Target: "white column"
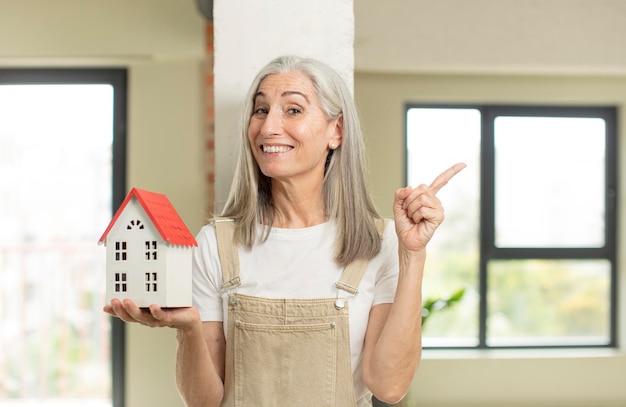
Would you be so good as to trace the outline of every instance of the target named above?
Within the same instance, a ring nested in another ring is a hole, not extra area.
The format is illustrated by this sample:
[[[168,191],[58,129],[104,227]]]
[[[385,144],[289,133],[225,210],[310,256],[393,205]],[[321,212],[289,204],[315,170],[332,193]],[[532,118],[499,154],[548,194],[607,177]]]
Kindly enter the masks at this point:
[[[240,108],[249,86],[256,73],[273,58],[288,54],[319,59],[340,72],[345,78],[350,88],[353,89],[354,53],[354,21],[353,0],[214,0],[214,53],[215,103],[215,168],[216,173],[215,188],[216,210],[220,211],[225,203],[231,183],[234,169],[234,152],[238,139]]]

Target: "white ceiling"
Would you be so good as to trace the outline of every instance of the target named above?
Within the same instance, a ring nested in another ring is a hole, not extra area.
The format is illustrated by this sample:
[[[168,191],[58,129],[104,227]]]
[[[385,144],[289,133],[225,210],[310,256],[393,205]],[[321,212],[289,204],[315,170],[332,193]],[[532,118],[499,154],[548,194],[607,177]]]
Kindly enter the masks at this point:
[[[464,72],[517,73],[565,73],[626,74],[626,1],[622,0],[390,0],[386,1],[354,0],[355,20],[355,67],[356,71],[387,72]]]

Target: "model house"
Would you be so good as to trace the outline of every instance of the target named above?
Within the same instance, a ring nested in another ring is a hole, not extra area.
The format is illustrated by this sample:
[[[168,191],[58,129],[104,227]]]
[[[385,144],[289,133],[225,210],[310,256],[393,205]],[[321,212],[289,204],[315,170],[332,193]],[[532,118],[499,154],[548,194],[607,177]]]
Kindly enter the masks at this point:
[[[106,246],[106,301],[108,305],[113,298],[134,300],[139,307],[147,307],[151,304],[157,304],[163,307],[182,307],[191,305],[191,283],[192,251],[197,242],[165,195],[133,188],[122,203],[99,241]]]

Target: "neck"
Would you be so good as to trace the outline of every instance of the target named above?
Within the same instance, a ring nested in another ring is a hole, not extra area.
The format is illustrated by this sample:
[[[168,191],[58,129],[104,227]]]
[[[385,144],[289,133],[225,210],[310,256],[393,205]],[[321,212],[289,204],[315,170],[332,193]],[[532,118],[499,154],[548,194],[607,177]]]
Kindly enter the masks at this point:
[[[274,227],[290,229],[303,228],[315,226],[323,223],[327,221],[327,217],[325,215],[313,216],[310,214],[305,214],[293,212],[290,212],[286,215],[278,211],[273,225]]]
[[[323,194],[321,186],[316,188],[306,187],[297,187],[295,188],[291,185],[279,184],[275,183],[272,188],[273,200],[275,208],[275,218],[273,226],[281,228],[301,228],[314,226],[328,221],[323,198]]]

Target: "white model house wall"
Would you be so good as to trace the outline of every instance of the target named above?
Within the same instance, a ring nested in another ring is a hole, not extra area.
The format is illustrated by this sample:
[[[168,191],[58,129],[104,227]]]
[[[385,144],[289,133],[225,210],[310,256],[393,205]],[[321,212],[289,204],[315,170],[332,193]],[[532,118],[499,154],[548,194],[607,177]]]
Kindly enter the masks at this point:
[[[164,303],[166,286],[158,281],[164,279],[164,274],[167,255],[166,245],[151,222],[147,214],[135,198],[129,202],[106,238],[107,256],[107,304],[114,298],[123,299],[131,299],[141,307],[146,307],[153,303],[158,304]],[[150,274],[148,282],[145,273],[155,273],[157,275]],[[150,242],[150,248],[146,248],[146,242]],[[146,253],[150,254],[150,259],[146,259]],[[151,285],[146,289],[146,283],[158,285]],[[152,242],[156,242],[156,247],[152,246]]]
[[[167,250],[167,254],[165,259],[167,272],[162,276],[167,289],[165,293],[165,301],[161,305],[165,307],[186,307],[192,305],[192,256],[193,248],[188,246],[174,246],[168,245]]]

